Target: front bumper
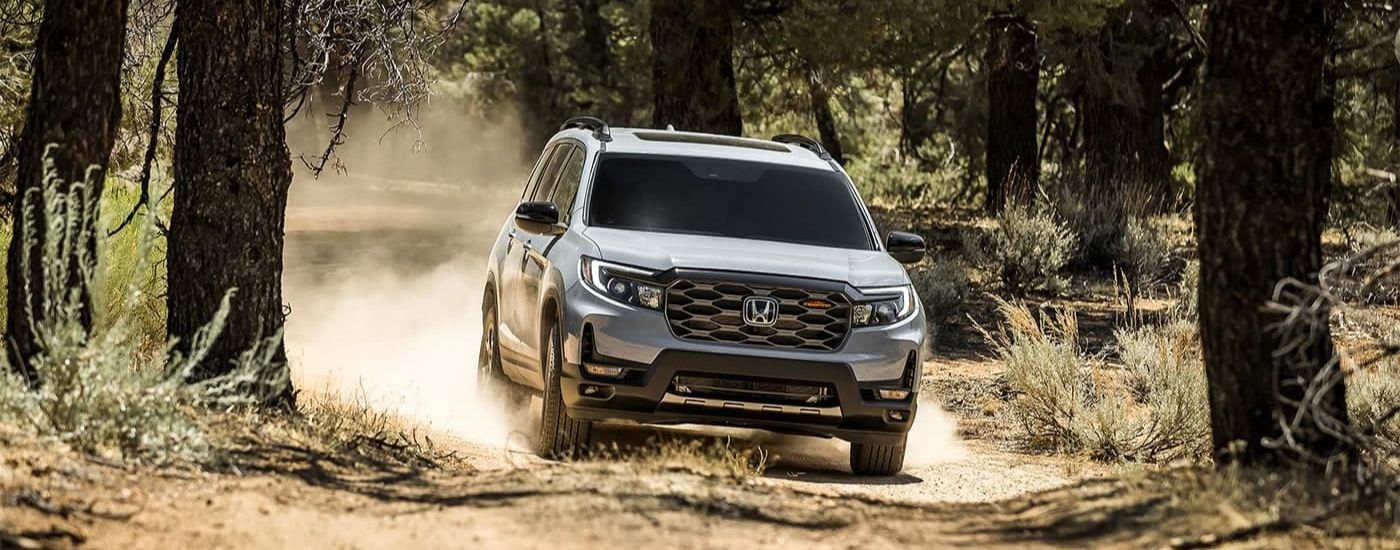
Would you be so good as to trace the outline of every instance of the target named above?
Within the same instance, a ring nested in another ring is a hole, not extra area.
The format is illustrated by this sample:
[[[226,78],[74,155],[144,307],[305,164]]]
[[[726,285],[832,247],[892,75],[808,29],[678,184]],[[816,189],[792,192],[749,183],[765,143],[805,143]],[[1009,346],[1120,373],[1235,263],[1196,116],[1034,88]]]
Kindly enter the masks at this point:
[[[852,442],[890,444],[899,443],[911,427],[917,404],[916,394],[899,401],[877,401],[865,398],[872,388],[892,384],[860,384],[852,375],[849,365],[839,363],[776,359],[736,355],[717,355],[685,351],[666,350],[633,380],[617,381],[587,378],[576,364],[566,364],[562,375],[563,397],[570,416],[588,420],[627,420],[651,424],[700,424],[748,427],[796,434],[837,437]],[[676,393],[671,382],[681,373],[725,377],[751,377],[760,372],[766,380],[829,384],[835,388],[835,406],[779,405],[741,399],[698,398]],[[594,395],[583,395],[590,385]]]
[[[902,441],[912,424],[916,411],[924,335],[923,312],[892,326],[853,329],[840,349],[834,352],[812,351],[692,341],[674,337],[663,313],[616,304],[577,284],[567,292],[564,324],[567,334],[561,380],[562,395],[570,415],[585,420],[627,420],[651,424],[698,424],[736,426],[807,435],[830,436],[858,443],[894,444]],[[823,385],[834,390],[835,398],[823,406],[773,402],[761,399],[684,395],[672,385],[677,375],[761,379],[768,382]],[[619,380],[591,376],[582,370],[586,333],[591,362],[628,368],[629,375]],[[876,400],[876,388],[907,388],[913,390],[905,400]]]

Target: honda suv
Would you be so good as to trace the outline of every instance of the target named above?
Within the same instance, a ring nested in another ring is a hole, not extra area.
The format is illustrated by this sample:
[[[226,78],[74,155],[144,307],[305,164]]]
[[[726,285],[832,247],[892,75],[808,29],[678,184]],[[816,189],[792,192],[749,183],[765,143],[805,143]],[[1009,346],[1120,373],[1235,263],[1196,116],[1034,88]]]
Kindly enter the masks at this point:
[[[487,265],[479,382],[518,405],[534,393],[544,398],[536,446],[541,456],[562,457],[586,451],[594,422],[617,420],[654,424],[729,425],[848,440],[852,471],[865,475],[893,475],[902,469],[906,437],[916,414],[925,332],[925,318],[903,265],[924,257],[924,240],[913,234],[893,232],[883,242],[847,173],[812,139],[791,135],[762,140],[666,130],[612,129],[596,118],[582,117],[568,121],[547,145],[527,180],[519,204],[498,235]]]

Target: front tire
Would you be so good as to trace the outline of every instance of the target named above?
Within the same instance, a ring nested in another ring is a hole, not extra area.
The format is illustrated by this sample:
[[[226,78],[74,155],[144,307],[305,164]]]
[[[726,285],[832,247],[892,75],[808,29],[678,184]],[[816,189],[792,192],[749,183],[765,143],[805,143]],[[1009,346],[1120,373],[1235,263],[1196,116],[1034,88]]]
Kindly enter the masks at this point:
[[[905,454],[906,440],[902,439],[896,444],[874,444],[852,443],[850,449],[850,465],[854,474],[865,476],[894,476],[902,471]]]
[[[592,425],[590,421],[575,419],[569,415],[562,399],[562,336],[557,323],[551,323],[548,327],[549,334],[542,362],[545,385],[541,410],[540,429],[536,442],[537,452],[540,456],[555,459],[567,459],[580,457],[586,453],[591,442]]]

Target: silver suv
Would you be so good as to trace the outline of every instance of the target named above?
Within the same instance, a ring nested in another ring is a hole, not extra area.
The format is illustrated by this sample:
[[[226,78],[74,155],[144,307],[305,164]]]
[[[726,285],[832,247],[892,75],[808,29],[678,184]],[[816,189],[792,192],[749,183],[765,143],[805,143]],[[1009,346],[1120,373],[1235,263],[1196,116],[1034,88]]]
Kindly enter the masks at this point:
[[[548,143],[528,179],[519,204],[497,237],[487,268],[479,381],[520,407],[532,393],[544,397],[536,446],[542,456],[562,457],[586,451],[594,421],[620,420],[654,424],[730,425],[851,441],[850,464],[857,475],[894,475],[902,469],[906,437],[915,416],[926,321],[902,263],[918,262],[924,255],[924,241],[917,235],[893,232],[883,242],[848,175],[813,139],[781,135],[770,141],[666,130],[612,129],[598,119],[581,117],[569,120]]]

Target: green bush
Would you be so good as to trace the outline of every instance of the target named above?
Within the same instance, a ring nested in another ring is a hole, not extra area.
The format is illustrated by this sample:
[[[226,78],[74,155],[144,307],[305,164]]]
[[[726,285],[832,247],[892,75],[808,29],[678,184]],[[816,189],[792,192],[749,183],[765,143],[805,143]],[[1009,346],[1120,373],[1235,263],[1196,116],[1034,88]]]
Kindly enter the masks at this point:
[[[143,298],[140,278],[129,278],[120,307],[99,308],[94,314],[94,329],[85,328],[81,318],[81,294],[68,286],[70,257],[79,256],[77,279],[92,289],[96,275],[109,267],[80,253],[96,201],[85,183],[73,183],[70,193],[61,193],[52,162],[46,162],[45,187],[23,197],[25,209],[42,209],[46,220],[59,222],[28,228],[18,237],[29,247],[44,241],[41,280],[29,282],[44,291],[33,329],[43,349],[30,360],[39,385],[23,379],[7,364],[0,364],[0,422],[25,429],[32,435],[60,440],[82,451],[126,460],[159,464],[210,459],[212,448],[193,410],[198,407],[226,408],[264,402],[283,391],[289,382],[287,366],[270,360],[280,340],[280,333],[241,355],[230,374],[195,384],[185,383],[221,330],[230,305],[227,294],[215,318],[192,338],[189,355],[163,353],[153,359],[137,355],[139,318],[135,307]],[[141,225],[135,258],[143,258],[132,269],[141,274],[152,245],[154,229],[148,224]]]
[[[1059,273],[1069,260],[1074,246],[1074,239],[1067,229],[1047,212],[1013,205],[1004,211],[995,229],[987,233],[965,233],[964,245],[972,262],[978,268],[999,279],[1005,289],[1014,295],[1022,295],[1033,290],[1057,292],[1063,289],[1064,280]]]

